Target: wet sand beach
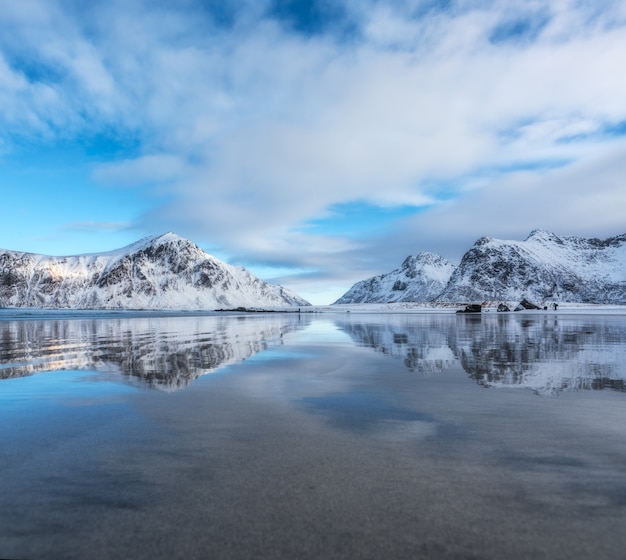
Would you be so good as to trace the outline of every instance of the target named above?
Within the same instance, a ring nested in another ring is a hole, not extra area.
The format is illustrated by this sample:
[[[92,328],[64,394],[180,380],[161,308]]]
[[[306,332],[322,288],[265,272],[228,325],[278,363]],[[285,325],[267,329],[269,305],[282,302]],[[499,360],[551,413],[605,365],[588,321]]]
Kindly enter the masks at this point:
[[[1,321],[0,417],[1,430],[0,558],[621,558],[626,547],[626,432],[623,428],[626,320],[619,316],[482,317],[477,320],[443,315],[307,316],[273,314],[259,317],[179,317],[20,321]]]

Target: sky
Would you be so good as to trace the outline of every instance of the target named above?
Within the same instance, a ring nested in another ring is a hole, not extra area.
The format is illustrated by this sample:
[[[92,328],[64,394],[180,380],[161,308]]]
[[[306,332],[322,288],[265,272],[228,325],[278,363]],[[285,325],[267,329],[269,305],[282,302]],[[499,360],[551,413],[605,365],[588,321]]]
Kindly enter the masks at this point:
[[[331,304],[356,282],[398,268],[406,256],[432,250],[455,262],[482,236],[522,240],[538,227],[563,236],[608,237],[626,233],[626,6],[625,0],[109,0],[0,0],[0,248],[55,255],[68,255],[117,249],[148,235],[174,231],[226,262],[245,266],[262,279],[287,286],[315,304]]]

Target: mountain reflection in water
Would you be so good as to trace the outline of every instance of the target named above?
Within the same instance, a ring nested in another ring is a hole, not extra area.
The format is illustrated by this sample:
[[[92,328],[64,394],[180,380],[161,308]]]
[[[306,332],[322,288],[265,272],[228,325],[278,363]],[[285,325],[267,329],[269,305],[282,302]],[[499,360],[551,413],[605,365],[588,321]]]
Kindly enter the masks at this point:
[[[214,371],[227,365],[240,362],[270,347],[281,343],[283,334],[305,327],[307,319],[294,314],[273,314],[265,317],[240,317],[224,316],[125,318],[66,320],[12,320],[0,321],[0,379],[25,376],[40,372],[72,370],[116,371],[141,381],[151,387],[163,390],[173,390],[187,385],[201,375]]]
[[[443,371],[458,362],[469,376],[484,387],[513,387],[528,388],[539,394],[555,394],[570,389],[609,389],[626,392],[626,321],[623,317],[607,316],[573,316],[543,315],[539,313],[535,316],[492,313],[475,316],[424,315],[388,315],[366,322],[359,318],[345,317],[336,320],[337,326],[352,337],[355,342],[397,359],[402,359],[409,370],[425,374],[433,374]]]
[[[435,314],[377,315],[333,314],[334,329],[344,332],[358,345],[372,349],[388,357],[401,360],[410,371],[426,375],[436,375],[459,363],[469,377],[484,387],[509,387],[528,388],[539,394],[556,394],[569,389],[609,389],[626,392],[626,318],[619,316],[538,314],[534,315],[502,314],[463,315]],[[54,370],[90,370],[119,372],[150,387],[168,391],[184,387],[201,375],[244,360],[273,346],[283,344],[283,334],[307,328],[317,320],[314,315],[274,313],[255,316],[133,317],[106,317],[71,319],[52,318],[25,320],[0,319],[0,380]]]

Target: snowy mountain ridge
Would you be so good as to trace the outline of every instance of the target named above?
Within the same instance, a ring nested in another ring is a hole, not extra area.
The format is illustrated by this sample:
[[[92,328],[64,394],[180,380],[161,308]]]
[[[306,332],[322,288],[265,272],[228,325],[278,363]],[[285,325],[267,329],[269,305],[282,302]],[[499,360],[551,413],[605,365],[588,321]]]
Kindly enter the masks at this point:
[[[465,253],[458,268],[454,271],[446,288],[438,297],[437,301],[473,301],[494,300],[517,301],[524,298],[539,302],[560,301],[587,303],[626,303],[626,234],[602,240],[577,237],[562,237],[543,230],[535,230],[523,241],[508,241],[484,237],[478,240],[470,250]]]
[[[229,265],[208,254],[190,241],[169,232],[162,235],[149,236],[120,249],[101,253],[56,257],[16,251],[0,250],[0,306],[101,309],[214,309],[222,307],[253,306],[306,306],[308,302],[281,286],[267,283],[252,275],[246,268]]]
[[[437,297],[445,288],[452,273],[456,267],[441,256],[430,252],[422,252],[417,255],[407,257],[399,268],[387,273],[357,283],[335,303],[339,304],[352,303],[378,303],[420,301],[430,301]]]
[[[445,302],[519,301],[524,298],[538,302],[561,301],[587,303],[626,304],[626,234],[604,239],[560,236],[543,230],[534,230],[523,242],[482,237],[464,254],[458,266],[450,265],[437,269],[441,274],[435,278],[433,270],[428,263],[439,256],[434,254],[425,262],[419,256],[406,258],[405,263],[412,258],[416,268],[412,276],[403,275],[403,268],[356,283],[337,303],[375,303],[400,301]],[[407,283],[402,295],[398,296],[396,281]],[[436,285],[442,286],[438,292],[434,294]]]

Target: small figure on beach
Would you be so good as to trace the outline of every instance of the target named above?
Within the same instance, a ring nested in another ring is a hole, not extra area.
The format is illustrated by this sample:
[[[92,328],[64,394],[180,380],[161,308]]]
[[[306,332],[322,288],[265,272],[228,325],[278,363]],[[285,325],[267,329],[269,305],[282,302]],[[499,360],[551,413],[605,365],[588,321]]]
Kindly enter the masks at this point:
[[[558,307],[558,305],[555,301],[553,304],[553,307],[555,311],[556,311]]]

